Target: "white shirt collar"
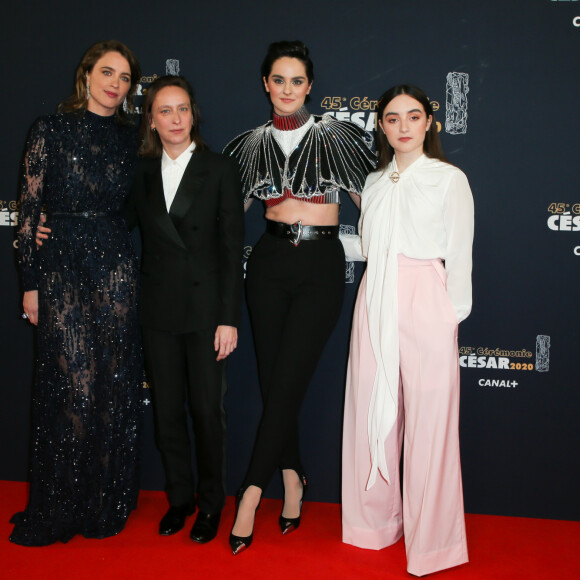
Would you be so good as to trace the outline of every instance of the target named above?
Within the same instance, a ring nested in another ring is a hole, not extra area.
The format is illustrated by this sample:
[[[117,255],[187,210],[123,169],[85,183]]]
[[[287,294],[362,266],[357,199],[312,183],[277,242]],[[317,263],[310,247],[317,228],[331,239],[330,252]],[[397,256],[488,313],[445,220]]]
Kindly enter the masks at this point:
[[[178,166],[184,170],[187,166],[195,149],[195,143],[192,142],[190,146],[185,150],[175,159],[171,159],[164,149],[163,151],[162,156],[162,170],[169,166]]]

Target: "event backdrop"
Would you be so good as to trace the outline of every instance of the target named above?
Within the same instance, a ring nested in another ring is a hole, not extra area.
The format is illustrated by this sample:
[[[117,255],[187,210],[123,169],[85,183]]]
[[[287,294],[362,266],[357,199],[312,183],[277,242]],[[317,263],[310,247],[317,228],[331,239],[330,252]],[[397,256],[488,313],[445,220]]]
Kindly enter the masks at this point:
[[[58,0],[52,2],[14,3],[2,19],[3,74],[0,213],[1,329],[0,479],[27,479],[30,390],[33,378],[35,330],[20,318],[21,295],[14,251],[19,176],[27,129],[36,116],[53,112],[58,102],[70,94],[74,70],[84,50],[95,41],[114,38],[127,42],[142,62],[142,90],[157,76],[170,72],[182,73],[194,84],[203,117],[202,133],[215,151],[221,149],[232,137],[269,119],[270,108],[261,86],[259,66],[270,41],[300,38],[308,44],[316,66],[310,111],[353,121],[371,132],[375,128],[375,100],[391,85],[409,81],[422,87],[432,99],[447,156],[468,175],[475,199],[474,304],[472,315],[460,326],[461,381],[461,446],[467,512],[567,519],[579,519],[579,342],[580,190],[578,186],[578,154],[580,71],[580,0],[445,1],[421,0],[330,0],[285,2],[227,0],[161,3],[150,0],[86,3]],[[327,346],[301,413],[304,460],[312,485],[309,500],[340,501],[340,457],[343,396],[351,314],[363,264],[345,265],[346,298],[341,318]],[[261,409],[250,327],[245,313],[238,348],[228,364],[228,492],[232,494],[243,479]],[[163,489],[163,472],[153,437],[150,397],[144,389],[143,488]],[[254,203],[247,215],[246,260],[263,229],[263,210]],[[352,230],[358,221],[355,206],[345,198],[340,217],[343,228]],[[281,493],[278,479],[268,490],[270,497]]]

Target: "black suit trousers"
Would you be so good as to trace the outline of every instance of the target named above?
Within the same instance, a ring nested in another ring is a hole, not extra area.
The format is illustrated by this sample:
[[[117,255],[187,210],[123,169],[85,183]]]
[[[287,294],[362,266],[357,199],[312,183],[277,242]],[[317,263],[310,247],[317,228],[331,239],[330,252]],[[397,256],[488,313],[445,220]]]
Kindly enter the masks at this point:
[[[225,377],[225,361],[216,361],[217,354],[214,349],[214,329],[181,334],[176,334],[144,327],[143,331],[146,371],[153,395],[157,445],[161,454],[166,474],[166,489],[170,505],[179,506],[194,500],[196,492],[199,510],[212,514],[221,511],[225,502],[225,451],[226,439],[223,400],[226,388]],[[187,407],[191,416],[193,427],[198,482],[196,487],[192,463],[192,453],[188,426]]]

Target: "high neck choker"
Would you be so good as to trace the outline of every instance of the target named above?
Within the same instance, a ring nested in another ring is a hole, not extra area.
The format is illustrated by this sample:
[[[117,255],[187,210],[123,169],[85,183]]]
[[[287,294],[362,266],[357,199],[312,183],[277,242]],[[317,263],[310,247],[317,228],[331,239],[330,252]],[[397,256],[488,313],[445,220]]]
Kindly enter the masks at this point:
[[[277,115],[274,111],[273,116],[273,126],[277,129],[284,131],[288,131],[297,129],[306,123],[310,117],[310,115],[304,105],[292,115],[284,116]]]

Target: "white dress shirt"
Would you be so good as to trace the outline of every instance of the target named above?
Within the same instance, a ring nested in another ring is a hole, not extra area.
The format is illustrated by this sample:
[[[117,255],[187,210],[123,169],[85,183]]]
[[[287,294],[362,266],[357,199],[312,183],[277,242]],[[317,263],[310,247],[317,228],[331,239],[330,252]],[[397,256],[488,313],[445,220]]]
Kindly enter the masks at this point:
[[[162,158],[162,163],[161,168],[162,174],[163,188],[168,213],[186,168],[190,160],[195,148],[195,143],[192,143],[188,148],[175,159],[171,159],[167,153],[163,149]]]
[[[371,173],[368,177],[361,198],[361,215],[359,223],[360,243],[353,237],[349,245],[351,250],[357,246],[363,257],[367,259],[367,286],[366,297],[371,343],[377,364],[377,370],[369,410],[369,438],[372,462],[372,468],[367,487],[372,487],[379,469],[387,481],[389,479],[384,449],[384,443],[394,424],[397,416],[399,376],[398,300],[397,292],[398,270],[398,253],[417,259],[443,259],[447,275],[447,294],[460,322],[470,314],[472,301],[471,280],[474,221],[472,194],[465,174],[454,166],[423,155],[401,173],[396,183],[390,179],[391,172],[398,171],[395,158],[385,170]]]

